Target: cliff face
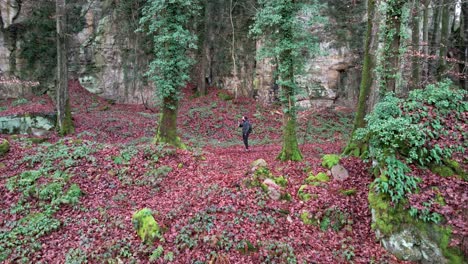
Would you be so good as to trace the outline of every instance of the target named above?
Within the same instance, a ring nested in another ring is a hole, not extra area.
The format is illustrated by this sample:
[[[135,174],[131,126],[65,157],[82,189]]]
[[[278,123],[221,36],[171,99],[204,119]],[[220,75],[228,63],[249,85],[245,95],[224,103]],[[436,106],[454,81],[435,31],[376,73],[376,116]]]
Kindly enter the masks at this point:
[[[145,0],[100,1],[84,0],[69,0],[68,19],[70,35],[68,45],[70,78],[79,79],[80,83],[91,92],[99,94],[105,98],[124,103],[139,103],[152,100],[153,86],[143,77],[151,58],[152,43],[150,37],[134,31],[138,28],[139,11]],[[278,90],[274,83],[273,69],[269,61],[257,61],[256,52],[261,45],[248,35],[249,26],[252,22],[255,0],[239,0],[239,5],[231,5],[230,1],[218,0],[205,3],[206,7],[204,20],[194,26],[200,37],[198,58],[200,62],[194,69],[193,82],[196,83],[203,78],[199,73],[202,67],[209,85],[229,90],[240,96],[254,96],[263,103],[273,103]],[[329,19],[329,24],[310,31],[321,40],[322,56],[308,59],[304,74],[299,79],[299,85],[302,89],[299,104],[304,107],[319,106],[329,106],[337,101],[352,106],[357,98],[360,74],[359,68],[362,37],[361,23],[365,12],[362,1],[322,1],[327,4],[323,12]],[[35,93],[53,92],[55,71],[54,22],[53,18],[55,2],[50,0],[5,0],[0,2],[1,19],[0,42],[0,73],[2,78],[17,77],[22,80],[41,81],[41,86],[31,88]],[[18,85],[5,85],[0,82],[0,97],[17,97],[31,91],[30,87]],[[347,21],[343,17],[350,19],[358,18],[361,20]],[[346,12],[348,16],[343,16],[340,12]]]
[[[129,6],[121,6],[117,7],[115,1],[92,1],[77,0],[68,2],[68,16],[67,20],[69,36],[67,46],[68,54],[69,78],[79,79],[80,83],[88,90],[105,98],[124,103],[139,103],[150,100],[154,90],[145,80],[143,76],[151,56],[146,37],[141,33],[135,33],[139,18],[137,13],[131,12],[138,9],[141,1],[127,1]],[[48,0],[28,1],[6,0],[0,2],[2,25],[0,33],[0,72],[4,79],[10,79],[15,76],[22,80],[29,80],[40,81],[41,85],[33,88],[25,87],[19,90],[19,85],[1,85],[0,97],[18,97],[31,90],[36,93],[53,92],[54,88],[55,64],[55,37],[53,16],[55,11],[55,2]]]

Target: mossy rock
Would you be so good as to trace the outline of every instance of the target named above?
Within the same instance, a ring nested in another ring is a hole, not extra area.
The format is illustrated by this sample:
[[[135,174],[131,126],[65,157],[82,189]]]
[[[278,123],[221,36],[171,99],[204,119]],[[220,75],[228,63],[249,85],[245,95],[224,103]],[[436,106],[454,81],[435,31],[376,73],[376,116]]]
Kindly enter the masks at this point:
[[[340,156],[335,154],[327,154],[322,157],[322,163],[321,163],[323,167],[330,169],[334,166],[338,164],[340,160]]]
[[[357,190],[355,189],[349,189],[345,190],[340,190],[340,193],[346,196],[354,196],[357,192]]]
[[[297,193],[298,198],[303,201],[306,202],[312,198],[312,195],[308,193],[305,193],[304,190],[309,186],[307,185],[301,185]]]
[[[251,172],[254,172],[251,176],[244,180],[246,186],[251,187],[256,187],[261,186],[263,182],[267,179],[272,179],[272,182],[274,178],[273,175],[267,167],[259,166],[261,167],[252,167],[252,169],[257,168]],[[250,173],[246,173],[247,176]]]
[[[219,93],[218,91],[218,96],[221,100],[228,101],[232,100],[235,98],[232,95],[226,92],[222,91],[220,91]]]
[[[9,150],[10,149],[10,145],[8,141],[9,140],[3,139],[1,139],[0,142],[1,142],[0,145],[0,157],[5,155]]]
[[[285,187],[287,186],[288,182],[289,181],[285,178],[283,177],[285,176],[281,176],[277,177],[273,179],[275,183],[284,188]]]
[[[138,236],[141,238],[144,243],[148,244],[152,244],[156,238],[162,239],[160,232],[160,228],[158,224],[155,220],[150,209],[146,208],[141,210],[134,213],[132,217],[132,222],[134,227],[137,231]]]
[[[320,229],[323,231],[330,229],[337,231],[341,230],[347,223],[348,222],[349,214],[343,211],[338,208],[331,207],[331,208],[326,209],[324,215],[319,219],[318,220],[320,224]]]
[[[457,161],[446,159],[448,160],[444,160],[442,165],[432,165],[430,168],[432,172],[441,176],[442,177],[450,177],[456,175],[457,175],[464,180],[468,180],[468,173],[465,171],[463,169]]]
[[[323,172],[321,172],[316,175],[311,174],[305,181],[307,182],[305,183],[313,183],[311,184],[316,185],[319,183],[325,183],[330,181],[330,177],[325,173]]]
[[[284,192],[285,193],[281,193],[280,200],[288,201],[288,202],[292,201],[292,197],[290,193]]]
[[[446,166],[432,166],[431,169],[432,172],[442,177],[450,177],[454,175],[455,173],[450,167]]]
[[[405,207],[406,202],[404,201],[395,206],[390,205],[391,200],[389,196],[384,194],[380,194],[375,191],[375,185],[374,183],[370,185],[368,200],[372,214],[372,229],[375,230],[377,238],[382,241],[382,245],[399,259],[408,260],[411,255],[411,261],[415,261],[431,263],[466,263],[463,253],[460,249],[449,246],[452,234],[450,227],[420,221],[410,216]]]
[[[34,144],[40,144],[45,142],[46,140],[47,142],[47,138],[33,137],[34,138],[29,138],[29,141]]]
[[[300,214],[300,218],[305,225],[313,225],[317,224],[315,218],[310,216],[309,212],[305,211]]]
[[[258,159],[254,161],[250,164],[251,171],[252,169],[252,172],[255,171],[260,168],[267,168],[268,166],[267,162],[263,159]]]
[[[463,180],[467,181],[468,179],[468,172],[463,169],[457,161],[453,160],[445,160],[444,163],[454,171],[456,175],[460,176]]]

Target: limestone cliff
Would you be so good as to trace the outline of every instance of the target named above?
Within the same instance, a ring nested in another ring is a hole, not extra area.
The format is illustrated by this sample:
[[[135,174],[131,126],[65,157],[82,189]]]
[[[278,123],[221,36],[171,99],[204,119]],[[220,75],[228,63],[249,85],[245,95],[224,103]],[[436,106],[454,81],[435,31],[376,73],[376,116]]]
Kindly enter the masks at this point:
[[[68,52],[70,78],[78,79],[85,88],[105,98],[124,103],[138,103],[151,101],[154,89],[144,76],[151,58],[151,38],[142,33],[136,33],[141,8],[145,0],[128,1],[119,1],[69,0],[68,18],[69,30]],[[260,41],[253,40],[248,33],[254,15],[253,0],[238,0],[242,4],[230,5],[231,1],[216,1],[207,5],[209,17],[204,17],[209,23],[194,24],[194,30],[200,32],[200,55],[207,59],[194,67],[193,82],[207,81],[209,85],[229,90],[240,96],[256,97],[262,103],[273,103],[278,92],[273,73],[271,61],[260,61],[256,59],[256,52],[261,45]],[[301,88],[299,104],[304,107],[319,106],[329,106],[338,101],[353,106],[358,94],[360,75],[360,52],[363,38],[361,30],[365,8],[364,1],[333,1],[324,1],[324,15],[328,17],[329,24],[309,30],[321,40],[322,56],[309,58],[303,75],[299,78],[298,83]],[[0,77],[7,78],[15,76],[22,80],[39,81],[41,85],[32,89],[35,93],[53,92],[55,75],[54,0],[2,0],[0,4],[1,23],[0,38]],[[0,82],[0,97],[19,97],[31,91],[30,87],[18,85],[4,85]],[[200,76],[201,68],[205,74],[205,78]]]

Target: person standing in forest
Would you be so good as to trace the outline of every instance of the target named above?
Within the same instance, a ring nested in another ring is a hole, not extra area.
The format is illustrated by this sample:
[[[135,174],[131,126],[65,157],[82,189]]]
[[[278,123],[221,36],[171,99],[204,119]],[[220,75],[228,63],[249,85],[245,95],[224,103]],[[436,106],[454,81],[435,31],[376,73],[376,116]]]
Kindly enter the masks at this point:
[[[242,127],[242,134],[243,140],[245,147],[245,151],[249,151],[248,137],[252,131],[252,126],[250,122],[249,121],[247,116],[243,116],[241,122],[239,122],[239,127]]]

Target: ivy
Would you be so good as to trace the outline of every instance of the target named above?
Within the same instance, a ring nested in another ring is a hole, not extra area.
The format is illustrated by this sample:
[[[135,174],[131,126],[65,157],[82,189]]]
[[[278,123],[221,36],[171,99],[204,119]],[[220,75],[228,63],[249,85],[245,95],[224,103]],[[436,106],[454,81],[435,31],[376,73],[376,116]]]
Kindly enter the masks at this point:
[[[180,88],[184,87],[189,78],[189,72],[194,60],[188,56],[188,52],[197,48],[196,45],[197,37],[189,30],[189,24],[192,18],[198,14],[200,7],[198,0],[175,0],[171,1],[157,0],[150,0],[143,8],[142,13],[143,15],[139,22],[140,26],[139,31],[142,31],[153,37],[153,48],[154,58],[150,63],[148,72],[146,74],[155,84],[158,98],[162,100],[168,98],[172,100],[175,104],[164,106],[175,109],[180,96]]]
[[[306,54],[315,55],[319,53],[319,43],[315,37],[309,31],[312,25],[325,22],[324,18],[319,14],[322,7],[317,1],[302,3],[290,0],[259,0],[260,7],[256,14],[254,23],[250,29],[250,34],[262,40],[262,46],[258,53],[258,58],[271,58],[276,67],[275,76],[279,77],[277,83],[281,87],[279,99],[283,107],[284,116],[283,139],[283,146],[278,158],[281,160],[292,160],[297,161],[303,159],[298,147],[296,132],[296,97],[298,90],[296,83],[296,76],[302,71],[305,64]]]

